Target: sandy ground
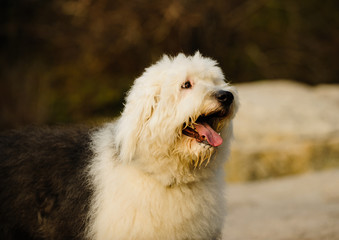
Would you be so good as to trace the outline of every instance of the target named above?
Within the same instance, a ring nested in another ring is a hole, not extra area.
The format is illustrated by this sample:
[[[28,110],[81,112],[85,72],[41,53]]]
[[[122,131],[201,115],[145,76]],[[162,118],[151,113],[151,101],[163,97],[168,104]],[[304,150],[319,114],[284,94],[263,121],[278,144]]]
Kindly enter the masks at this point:
[[[339,169],[318,172],[310,173],[298,176],[289,177],[273,180],[242,184],[229,184],[227,190],[227,202],[228,214],[222,239],[229,240],[339,240]]]

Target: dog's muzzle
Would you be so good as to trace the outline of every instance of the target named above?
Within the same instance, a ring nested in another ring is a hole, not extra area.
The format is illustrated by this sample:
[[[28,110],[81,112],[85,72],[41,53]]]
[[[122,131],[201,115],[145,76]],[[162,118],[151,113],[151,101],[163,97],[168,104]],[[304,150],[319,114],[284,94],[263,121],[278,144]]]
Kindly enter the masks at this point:
[[[221,121],[229,115],[230,108],[234,100],[233,94],[229,91],[219,90],[212,95],[217,99],[221,106],[219,110],[209,113],[201,114],[195,122],[189,125],[185,124],[184,125],[182,132],[185,135],[195,139],[199,142],[211,145],[211,146],[216,147],[222,144],[223,141],[220,135],[217,131],[218,131],[219,122]]]

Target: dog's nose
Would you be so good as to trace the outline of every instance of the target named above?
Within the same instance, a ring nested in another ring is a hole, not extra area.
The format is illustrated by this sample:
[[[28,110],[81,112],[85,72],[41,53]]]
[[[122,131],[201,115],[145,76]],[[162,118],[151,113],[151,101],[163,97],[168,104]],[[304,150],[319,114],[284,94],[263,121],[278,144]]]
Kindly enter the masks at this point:
[[[216,97],[218,101],[224,105],[229,105],[233,102],[234,98],[233,94],[231,92],[222,90],[220,90],[215,93],[215,97]]]

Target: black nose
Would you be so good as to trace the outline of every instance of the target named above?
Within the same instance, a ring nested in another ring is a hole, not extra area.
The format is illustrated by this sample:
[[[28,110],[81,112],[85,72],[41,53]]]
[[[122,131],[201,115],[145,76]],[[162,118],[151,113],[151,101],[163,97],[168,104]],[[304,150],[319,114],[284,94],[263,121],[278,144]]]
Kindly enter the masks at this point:
[[[229,105],[233,102],[234,98],[233,94],[230,92],[222,90],[219,91],[215,93],[215,97],[216,97],[218,101],[224,105]]]

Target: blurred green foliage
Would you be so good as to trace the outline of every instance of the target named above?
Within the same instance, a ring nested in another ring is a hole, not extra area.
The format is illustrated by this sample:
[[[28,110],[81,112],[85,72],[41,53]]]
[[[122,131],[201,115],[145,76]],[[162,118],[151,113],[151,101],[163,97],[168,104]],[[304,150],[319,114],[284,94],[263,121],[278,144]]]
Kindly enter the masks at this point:
[[[232,82],[254,81],[259,79],[290,78],[311,84],[326,83],[337,83],[339,72],[337,65],[337,59],[339,55],[339,2],[335,0],[298,0],[216,0],[210,1],[188,0],[160,0],[156,1],[136,0],[125,1],[119,0],[1,0],[0,8],[0,129],[15,127],[27,124],[43,124],[85,121],[90,118],[111,117],[118,114],[122,107],[124,93],[141,72],[165,53],[174,55],[180,52],[191,54],[198,50],[203,54],[218,60],[228,79]]]

